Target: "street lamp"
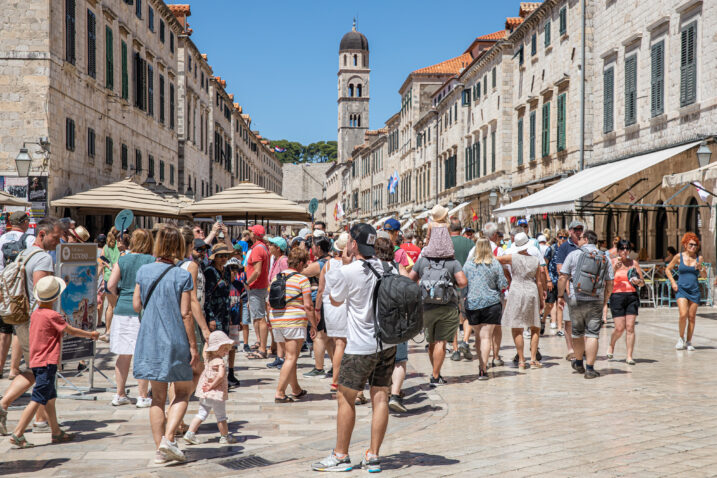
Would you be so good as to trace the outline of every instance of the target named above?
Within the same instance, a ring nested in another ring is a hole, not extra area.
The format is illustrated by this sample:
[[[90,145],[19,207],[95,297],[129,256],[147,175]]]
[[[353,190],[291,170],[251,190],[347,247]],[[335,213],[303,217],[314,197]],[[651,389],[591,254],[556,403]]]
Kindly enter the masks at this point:
[[[194,192],[192,189],[191,185],[189,185],[186,190],[185,194],[189,199],[194,200],[195,196]]]
[[[31,167],[32,159],[28,152],[28,149],[23,147],[15,159],[16,166],[18,173],[18,177],[29,177],[29,172]]]
[[[489,203],[491,207],[495,207],[497,205],[498,197],[497,191],[494,188],[490,193],[488,199],[489,199]]]
[[[698,158],[699,166],[704,167],[708,165],[710,160],[711,154],[712,154],[710,149],[707,145],[706,141],[703,141],[698,149],[696,153]]]

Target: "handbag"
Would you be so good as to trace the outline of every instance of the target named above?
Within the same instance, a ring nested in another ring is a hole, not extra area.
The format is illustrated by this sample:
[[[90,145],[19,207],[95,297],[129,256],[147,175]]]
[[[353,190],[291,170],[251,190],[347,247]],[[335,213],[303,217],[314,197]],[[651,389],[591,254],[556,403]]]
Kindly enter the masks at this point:
[[[143,313],[147,306],[155,289],[158,284],[171,269],[175,267],[175,265],[171,265],[163,271],[157,279],[152,283],[150,287],[145,301],[140,312],[138,317],[141,324],[141,322]]]

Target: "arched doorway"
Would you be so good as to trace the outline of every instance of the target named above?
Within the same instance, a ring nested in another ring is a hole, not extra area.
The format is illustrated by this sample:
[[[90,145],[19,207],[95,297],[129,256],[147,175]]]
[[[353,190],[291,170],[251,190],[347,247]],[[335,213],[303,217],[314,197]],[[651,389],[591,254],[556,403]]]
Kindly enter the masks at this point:
[[[664,207],[658,207],[655,216],[655,241],[654,258],[660,258],[666,256],[667,240],[667,229],[668,225],[667,220],[667,213]],[[662,201],[658,201],[658,204],[662,204]]]
[[[693,197],[689,203],[689,207],[687,209],[685,225],[685,232],[694,232],[701,240],[701,219],[700,212],[698,207],[696,207],[698,204],[697,200]]]
[[[640,225],[640,214],[635,210],[631,210],[629,218],[629,240],[638,252],[640,247],[641,242],[639,237]]]

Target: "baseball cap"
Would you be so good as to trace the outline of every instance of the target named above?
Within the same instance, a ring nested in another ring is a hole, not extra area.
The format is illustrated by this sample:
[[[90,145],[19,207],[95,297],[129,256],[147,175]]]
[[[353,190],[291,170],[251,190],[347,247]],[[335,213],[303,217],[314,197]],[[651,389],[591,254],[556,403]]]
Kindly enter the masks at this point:
[[[578,220],[573,220],[570,224],[568,228],[569,229],[573,229],[578,227],[582,227],[584,230],[585,226],[584,223]]]
[[[16,211],[12,213],[11,213],[9,217],[9,221],[11,225],[19,225],[25,220],[29,220],[29,217],[30,218],[28,213],[24,211]]]
[[[326,234],[323,230],[315,229],[313,232],[313,237],[316,238],[325,237],[326,235]]]
[[[279,248],[282,252],[285,252],[287,248],[287,243],[285,239],[281,237],[277,236],[268,240],[268,242],[274,245]]]
[[[384,222],[383,229],[387,231],[396,231],[400,230],[401,226],[399,221],[398,220],[394,218],[390,218]]]
[[[297,236],[298,237],[304,238],[308,235],[312,234],[312,231],[308,228],[302,228],[299,232]]]
[[[520,226],[526,226],[528,225],[528,221],[527,220],[522,218],[517,221],[517,225]]]
[[[362,223],[358,223],[351,227],[350,234],[351,238],[356,241],[358,248],[360,254],[365,257],[373,257],[375,254],[375,250],[374,246],[376,241],[377,235],[375,228],[368,224]]]
[[[545,235],[540,234],[537,239],[538,243],[545,242],[547,242]]]
[[[264,236],[265,234],[265,228],[261,225],[260,224],[256,224],[256,225],[249,227],[249,230],[253,232],[255,234],[259,236]]]
[[[196,250],[200,250],[204,248],[208,248],[210,247],[204,240],[200,239],[194,239],[193,244],[193,249]]]

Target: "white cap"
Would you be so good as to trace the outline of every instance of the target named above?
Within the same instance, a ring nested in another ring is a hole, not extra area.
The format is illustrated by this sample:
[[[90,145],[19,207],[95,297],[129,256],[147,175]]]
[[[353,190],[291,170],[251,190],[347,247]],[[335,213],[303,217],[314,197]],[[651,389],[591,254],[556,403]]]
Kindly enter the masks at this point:
[[[542,234],[540,235],[539,235],[537,239],[538,243],[547,242],[546,236]]]

